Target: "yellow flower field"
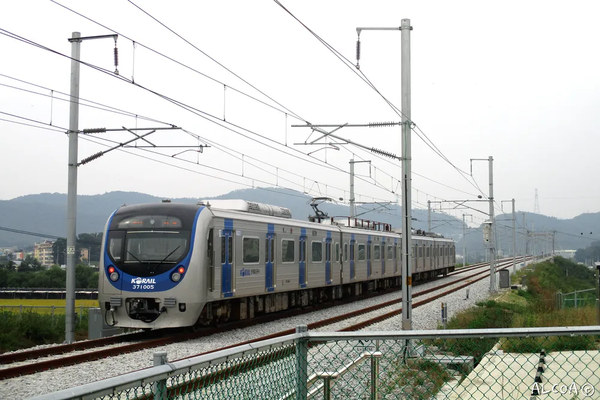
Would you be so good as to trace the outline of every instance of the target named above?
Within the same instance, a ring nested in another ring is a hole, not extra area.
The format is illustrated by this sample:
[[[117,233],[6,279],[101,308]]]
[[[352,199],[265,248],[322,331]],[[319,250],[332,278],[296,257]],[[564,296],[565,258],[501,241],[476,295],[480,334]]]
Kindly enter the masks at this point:
[[[43,314],[47,314],[52,313],[52,306],[55,306],[54,314],[64,314],[67,300],[61,299],[0,299],[0,311],[5,311],[20,312],[20,306],[23,305],[23,311],[31,311]],[[81,306],[87,311],[87,308],[94,307],[99,307],[98,300],[75,300],[76,313]]]

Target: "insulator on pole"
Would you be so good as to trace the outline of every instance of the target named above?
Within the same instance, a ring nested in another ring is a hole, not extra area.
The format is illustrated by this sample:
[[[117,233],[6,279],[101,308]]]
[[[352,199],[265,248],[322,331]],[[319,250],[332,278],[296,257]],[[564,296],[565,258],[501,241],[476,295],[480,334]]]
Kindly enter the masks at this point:
[[[378,154],[391,158],[396,159],[400,159],[400,157],[399,157],[394,154],[380,149],[372,148],[371,147],[371,151],[374,153]]]
[[[105,153],[101,151],[97,153],[96,153],[89,157],[82,160],[78,165],[83,165],[100,157]]]
[[[115,41],[114,55],[115,73],[117,75],[119,75],[118,66],[118,48],[116,47],[116,43]]]
[[[392,122],[372,122],[367,125],[370,127],[385,127],[398,125],[399,123],[391,121]]]
[[[88,129],[84,129],[83,132],[85,134],[89,134],[104,133],[106,132],[106,128],[92,128]]]
[[[361,51],[360,44],[360,39],[358,39],[356,45],[356,58],[357,62],[356,67],[358,69],[360,69],[359,63],[360,57],[360,49]]]

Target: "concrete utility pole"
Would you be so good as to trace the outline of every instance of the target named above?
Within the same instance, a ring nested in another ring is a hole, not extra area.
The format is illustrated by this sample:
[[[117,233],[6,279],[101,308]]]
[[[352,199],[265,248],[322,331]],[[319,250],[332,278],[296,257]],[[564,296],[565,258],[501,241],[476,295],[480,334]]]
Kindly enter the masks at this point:
[[[488,197],[489,207],[489,212],[488,214],[490,227],[489,232],[489,242],[488,240],[490,271],[490,292],[495,294],[496,290],[495,261],[495,237],[494,232],[495,228],[494,217],[494,209],[493,202],[494,204],[493,189],[493,157],[489,155],[488,159],[471,159],[471,174],[472,172],[472,161],[489,161],[489,193]]]
[[[116,42],[118,34],[82,37],[80,32],[73,32],[72,37],[68,39],[72,46],[71,53],[70,107],[69,130],[68,180],[67,228],[67,255],[66,280],[65,341],[70,344],[74,341],[75,319],[75,284],[76,250],[76,229],[77,195],[78,139],[79,130],[78,126],[79,116],[80,48],[81,41],[96,39],[111,38],[115,39],[115,69],[117,65],[117,55]],[[117,75],[118,70],[114,70]]]
[[[463,266],[466,266],[467,261],[466,252],[466,229],[465,216],[472,216],[471,214],[467,214],[463,213],[462,215],[463,221]]]
[[[516,245],[516,224],[515,203],[515,199],[512,199],[512,218],[513,238],[513,263],[512,261],[513,269],[513,275],[516,271],[516,252],[517,254]]]
[[[355,203],[354,182],[354,159],[351,159],[350,162],[350,217],[353,218],[356,216]]]
[[[65,341],[70,344],[74,342],[75,320],[75,300],[76,232],[77,190],[78,135],[79,103],[80,52],[81,36],[80,32],[72,32],[72,38],[68,40],[71,42],[71,65],[70,98],[69,141],[68,170],[68,193],[67,216],[67,254],[66,277],[66,303],[65,326]]]
[[[431,200],[428,200],[428,232],[431,232]]]
[[[490,232],[490,291],[494,294],[496,291],[495,261],[495,241],[494,228]],[[493,157],[489,155],[489,216],[493,227],[494,225],[494,211],[493,180]]]
[[[402,330],[412,330],[412,262],[411,258],[412,246],[412,226],[411,205],[412,201],[411,190],[411,129],[412,125],[411,114],[411,80],[410,57],[410,32],[412,28],[410,24],[410,19],[401,19],[401,28],[356,28],[359,36],[363,30],[401,30],[401,109],[402,117],[401,121],[402,131],[402,154],[401,158],[402,164],[402,286],[402,297],[403,301],[402,312]],[[360,56],[360,39],[357,43],[357,69]]]
[[[402,197],[403,201],[402,210],[403,216],[402,220],[403,262],[403,273],[402,296],[403,300],[402,319],[402,330],[412,330],[412,261],[411,259],[412,245],[411,189],[412,172],[411,167],[411,88],[410,49],[410,31],[412,28],[410,24],[410,19],[402,19],[401,24],[401,80],[402,100],[401,104],[402,116]]]
[[[517,251],[516,246],[516,225],[515,204],[515,199],[511,199],[513,200],[502,200],[501,203],[503,207],[503,203],[507,202],[511,202],[512,204],[512,228],[513,234],[512,255],[512,262],[513,268],[512,270],[514,274],[516,271],[516,255]]]
[[[371,168],[371,160],[355,161],[352,158],[350,161],[350,217],[352,218],[356,217],[356,203],[354,186],[354,182],[355,172],[354,165],[358,163],[368,163]]]
[[[102,128],[83,130],[82,133],[103,133],[109,131],[127,131],[134,135],[134,139],[123,142],[111,148],[97,153],[78,162],[79,106],[80,60],[80,45],[83,40],[87,40],[111,38],[115,40],[114,58],[115,66],[115,74],[118,75],[118,63],[116,42],[118,35],[114,34],[97,36],[81,37],[80,32],[73,32],[72,37],[68,39],[72,46],[71,58],[70,105],[69,138],[68,173],[67,233],[66,260],[66,299],[65,322],[65,343],[74,343],[75,321],[75,290],[76,276],[75,272],[77,259],[76,254],[76,226],[77,204],[77,171],[78,166],[85,164],[103,155],[120,147],[127,147],[128,144],[141,139],[149,143],[151,148],[176,147],[195,147],[198,152],[202,152],[202,148],[209,147],[204,145],[194,146],[157,146],[142,138],[158,130],[164,130],[181,129],[175,126],[154,128],[129,128],[110,129]],[[139,130],[152,130],[144,135],[139,135],[134,132]],[[88,252],[88,265],[91,254],[91,248]]]
[[[527,255],[527,233],[528,235],[527,228],[525,218],[525,213],[522,213],[523,227],[524,232],[523,237],[523,256],[526,257]],[[525,264],[525,259],[523,261]]]

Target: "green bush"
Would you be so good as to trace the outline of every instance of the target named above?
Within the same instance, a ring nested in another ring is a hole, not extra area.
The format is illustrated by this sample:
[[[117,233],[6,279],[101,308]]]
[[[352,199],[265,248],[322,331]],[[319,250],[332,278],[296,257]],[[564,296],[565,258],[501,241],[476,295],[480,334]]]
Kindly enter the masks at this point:
[[[5,311],[0,313],[0,353],[17,350],[43,344],[62,343],[65,338],[65,315],[58,315],[40,314],[29,311],[24,312],[21,314]],[[85,312],[81,317],[76,317],[75,335],[77,340],[86,339],[88,332],[88,316]]]

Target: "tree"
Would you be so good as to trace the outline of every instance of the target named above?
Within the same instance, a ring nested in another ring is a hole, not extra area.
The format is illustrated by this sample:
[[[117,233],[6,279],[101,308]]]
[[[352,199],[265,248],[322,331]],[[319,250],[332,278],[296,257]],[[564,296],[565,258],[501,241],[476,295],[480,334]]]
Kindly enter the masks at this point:
[[[64,238],[59,238],[53,243],[52,247],[54,259],[54,264],[59,265],[65,265],[66,263],[66,239]]]
[[[94,288],[94,289],[98,288],[98,273],[96,269],[85,266],[80,264],[76,266],[76,287],[79,288]]]
[[[30,255],[27,255],[23,261],[21,263],[18,269],[18,273],[23,273],[40,271],[43,269],[43,265],[37,259]]]
[[[90,260],[100,260],[101,246],[103,235],[100,231],[97,233],[83,233],[78,235],[77,242],[77,253],[80,262],[81,260],[81,249],[88,248],[88,265]]]
[[[8,270],[4,268],[0,268],[0,287],[7,287],[8,285],[8,278],[11,272]]]

